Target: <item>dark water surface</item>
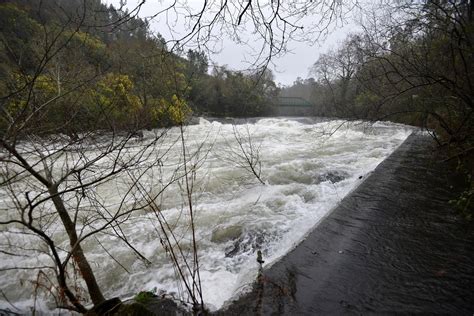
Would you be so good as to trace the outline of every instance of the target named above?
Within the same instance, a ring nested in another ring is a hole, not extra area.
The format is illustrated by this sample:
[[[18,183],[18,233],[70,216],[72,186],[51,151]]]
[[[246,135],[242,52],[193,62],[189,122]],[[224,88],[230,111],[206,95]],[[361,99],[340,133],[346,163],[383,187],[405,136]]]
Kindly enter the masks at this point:
[[[468,223],[460,217],[447,202],[458,194],[448,183],[452,176],[433,154],[433,143],[429,137],[414,133],[388,158],[351,194],[298,246],[270,268],[266,270],[256,283],[253,291],[243,296],[218,313],[224,315],[296,315],[418,313],[464,315],[474,315],[474,223]]]

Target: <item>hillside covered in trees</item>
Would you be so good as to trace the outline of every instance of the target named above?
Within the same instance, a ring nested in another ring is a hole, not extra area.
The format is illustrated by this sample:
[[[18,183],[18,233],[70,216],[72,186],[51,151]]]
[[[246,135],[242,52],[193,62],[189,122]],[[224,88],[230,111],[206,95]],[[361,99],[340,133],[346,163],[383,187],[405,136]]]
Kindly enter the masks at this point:
[[[263,75],[231,70],[214,64],[210,75],[208,59],[203,52],[190,50],[181,54],[170,52],[163,36],[152,32],[148,23],[130,12],[124,11],[102,4],[100,0],[40,1],[13,0],[0,3],[1,47],[0,89],[2,112],[0,119],[1,136],[16,137],[30,133],[41,134],[65,133],[72,136],[82,131],[98,129],[130,130],[180,124],[192,113],[219,116],[253,116],[267,114],[277,90],[270,71]]]

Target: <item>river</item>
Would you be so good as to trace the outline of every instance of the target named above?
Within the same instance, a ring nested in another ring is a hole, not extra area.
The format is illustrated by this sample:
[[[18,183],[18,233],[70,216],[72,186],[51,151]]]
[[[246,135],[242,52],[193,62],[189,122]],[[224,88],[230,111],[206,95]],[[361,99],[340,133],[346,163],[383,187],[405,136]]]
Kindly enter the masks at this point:
[[[300,241],[350,192],[355,188],[410,135],[412,129],[402,125],[382,122],[372,123],[331,120],[276,118],[265,118],[236,126],[200,118],[199,124],[187,126],[184,132],[188,165],[193,171],[193,203],[204,301],[211,310],[216,310],[232,297],[245,290],[257,274],[256,252],[261,249],[265,266],[270,265],[290,250]],[[146,264],[113,234],[101,234],[84,242],[84,248],[106,297],[130,297],[139,291],[157,289],[182,299],[187,299],[160,241],[158,225],[151,213],[141,210],[131,215],[121,227],[129,242],[152,263]],[[184,250],[191,250],[187,197],[183,192],[183,181],[177,181],[168,186],[164,185],[181,171],[182,153],[179,128],[171,128],[149,152],[133,171],[137,174],[145,173],[139,182],[151,195],[155,194],[162,213],[172,225]],[[22,248],[22,256],[11,256],[0,252],[0,266],[4,268],[22,266],[27,267],[50,265],[50,258],[38,238],[22,234],[18,227],[1,227],[2,251],[11,250],[11,245]],[[10,301],[20,310],[27,311],[34,303],[39,309],[47,310],[52,307],[51,299],[43,291],[35,301],[31,281],[37,280],[37,270],[9,270],[0,272],[0,287]],[[129,180],[118,177],[93,187],[95,200],[103,209],[114,210],[122,203],[131,207],[140,197],[136,195],[131,196],[131,201],[125,200]],[[2,217],[12,216],[13,197],[3,188],[0,193]],[[47,228],[59,245],[68,245],[63,231],[52,216]],[[161,131],[144,131],[143,140],[134,142],[128,152],[139,152],[146,143]],[[255,177],[244,160],[246,155],[256,159],[255,168],[264,184]],[[64,157],[56,157],[53,164],[65,169]],[[0,309],[12,308],[5,298],[0,297]],[[27,184],[17,184],[21,193],[31,189]],[[84,213],[94,204],[90,202],[81,204]],[[98,161],[102,168],[107,168],[107,160]],[[57,176],[61,175],[61,171],[55,171]]]

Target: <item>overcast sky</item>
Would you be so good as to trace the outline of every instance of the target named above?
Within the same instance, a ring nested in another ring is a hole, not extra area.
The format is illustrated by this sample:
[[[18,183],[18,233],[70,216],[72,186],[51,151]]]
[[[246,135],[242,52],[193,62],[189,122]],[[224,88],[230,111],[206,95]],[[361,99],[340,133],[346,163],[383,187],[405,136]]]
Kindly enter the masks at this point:
[[[332,31],[324,40],[312,45],[307,42],[299,42],[293,41],[288,43],[288,51],[284,56],[273,59],[273,63],[270,67],[274,74],[276,82],[283,85],[289,85],[293,83],[297,77],[306,78],[311,77],[310,68],[317,59],[320,54],[337,47],[349,33],[357,30],[356,24],[348,17],[344,26],[332,27]],[[234,70],[239,70],[248,69],[254,58],[250,47],[237,44],[223,35],[215,47],[216,53],[213,53],[209,56],[211,61],[221,65],[225,65]],[[151,21],[151,29],[155,32],[159,32],[167,41],[177,36],[185,31],[185,21],[168,16],[167,22],[165,15],[161,15]],[[139,12],[139,17],[146,18],[154,15],[166,6],[168,1],[152,0],[147,0]],[[201,0],[191,0],[187,2],[198,11],[204,1]],[[124,2],[127,8],[131,10],[136,7],[138,0],[129,0]],[[119,6],[120,0],[107,0],[106,3],[110,3],[117,7]],[[251,35],[243,35],[243,37],[247,37],[252,41]],[[307,19],[315,19],[310,14]]]

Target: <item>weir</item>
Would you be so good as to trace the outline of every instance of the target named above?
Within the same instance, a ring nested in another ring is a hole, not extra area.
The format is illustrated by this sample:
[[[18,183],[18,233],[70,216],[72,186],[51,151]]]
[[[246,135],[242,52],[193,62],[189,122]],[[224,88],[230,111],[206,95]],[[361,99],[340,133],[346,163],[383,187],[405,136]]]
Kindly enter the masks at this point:
[[[422,313],[471,314],[474,309],[474,223],[465,222],[447,202],[457,196],[456,190],[449,184],[453,176],[447,172],[446,166],[433,157],[434,144],[430,137],[415,132],[391,155],[377,167],[369,177],[340,203],[300,244],[272,266],[264,270],[262,275],[254,285],[252,291],[241,296],[216,314],[221,315],[315,315],[357,313]]]
[[[447,203],[456,195],[446,184],[449,176],[444,165],[432,158],[433,141],[426,135],[414,134],[404,141],[413,130],[395,124],[380,122],[369,125],[359,122],[298,120],[266,117],[252,124],[238,126],[241,135],[251,134],[254,142],[262,144],[264,185],[252,181],[253,177],[244,178],[241,169],[230,166],[223,158],[232,145],[225,141],[235,137],[234,125],[202,120],[199,125],[189,126],[186,135],[189,144],[197,144],[208,135],[216,135],[207,145],[214,147],[201,171],[214,176],[207,179],[198,210],[200,263],[206,305],[218,314],[230,315],[277,314],[307,314],[385,312],[435,312],[436,308],[454,314],[466,312],[474,301],[470,290],[474,284],[472,261],[474,252],[474,225],[463,221]],[[164,251],[160,251],[153,225],[147,216],[140,213],[135,215],[133,223],[122,228],[129,236],[137,236],[133,243],[154,259],[154,264],[143,268],[134,254],[118,244],[115,238],[104,235],[101,243],[111,249],[114,256],[128,263],[131,274],[126,274],[98,247],[89,247],[88,254],[97,264],[97,274],[107,292],[105,296],[126,299],[134,293],[155,288],[177,293],[173,287],[176,282]],[[17,280],[29,276],[15,272],[2,274],[1,285],[22,309],[32,305],[27,290],[17,286]],[[173,222],[181,213],[178,189],[170,186],[163,212]],[[98,187],[98,193],[112,207],[119,196],[115,189],[121,181],[113,185],[105,184]],[[227,304],[240,288],[250,286],[259,275],[254,290]],[[171,128],[168,138],[163,139],[162,147],[179,150],[171,146],[179,131]],[[172,151],[165,166],[173,166],[178,155]],[[264,269],[260,275],[257,259],[260,250]],[[32,264],[36,264],[36,256],[23,259],[23,264]],[[154,131],[145,131],[144,140],[153,139]],[[45,300],[41,300],[40,311],[48,311]],[[143,180],[151,186],[155,183],[151,177]],[[143,142],[134,142],[135,149],[143,146]],[[25,237],[24,242],[28,245],[34,244]]]
[[[261,251],[264,268],[285,255],[334,207],[405,140],[413,130],[405,126],[384,122],[369,124],[339,120],[271,118],[260,118],[242,126],[200,119],[198,125],[187,126],[184,135],[189,157],[201,157],[206,154],[196,171],[195,184],[196,208],[196,235],[199,242],[199,263],[205,304],[212,311],[218,310],[242,288],[251,285],[259,270],[256,254]],[[124,302],[141,291],[164,290],[174,298],[186,300],[187,296],[180,288],[175,276],[173,267],[156,231],[157,223],[150,219],[149,210],[134,213],[121,227],[123,232],[151,263],[147,265],[113,235],[103,234],[99,236],[101,247],[93,239],[83,244],[106,298],[120,297]],[[135,169],[143,186],[159,191],[162,183],[169,183],[159,197],[161,213],[169,223],[176,223],[174,233],[181,236],[180,243],[189,249],[190,231],[183,207],[181,183],[167,181],[184,172],[181,162],[181,147],[175,143],[180,134],[180,128],[170,128],[155,146],[145,145],[154,143],[162,130],[143,131],[143,139],[129,142],[129,151],[120,154],[123,159],[144,151],[147,158],[140,161],[140,168]],[[115,212],[122,204],[124,209],[135,207],[137,201],[126,193],[130,187],[126,176],[119,175],[97,186],[89,193],[101,200],[105,210]],[[30,271],[10,270],[0,275],[0,288],[17,307],[26,313],[34,303],[29,283],[18,287],[18,280],[34,280],[36,275]],[[261,174],[265,185],[256,180],[254,175],[242,169],[242,150],[261,159]],[[41,245],[29,233],[18,239],[16,231],[1,231],[4,240],[14,240],[22,250]],[[65,172],[64,167],[78,163],[69,151],[61,156],[53,155],[50,163],[58,174]],[[48,265],[49,256],[39,257],[25,252],[20,264],[27,266]],[[99,155],[109,140],[105,138],[86,142],[92,148],[86,152],[91,157]],[[36,302],[38,311],[53,313],[54,304],[47,295],[41,295]],[[14,210],[8,194],[0,193],[3,216]],[[109,165],[105,162],[86,175],[90,178],[108,170]],[[22,184],[22,191],[31,191],[37,187],[35,181]],[[81,204],[80,216],[89,214],[91,202]],[[54,230],[54,237],[64,241],[64,232],[59,228]],[[14,262],[1,253],[0,260],[5,267]],[[0,309],[12,307],[0,297]],[[248,135],[251,135],[251,144],[246,142]],[[110,255],[104,254],[104,248],[109,249]],[[48,211],[50,207],[46,203],[43,210]],[[112,258],[119,258],[120,265]]]

